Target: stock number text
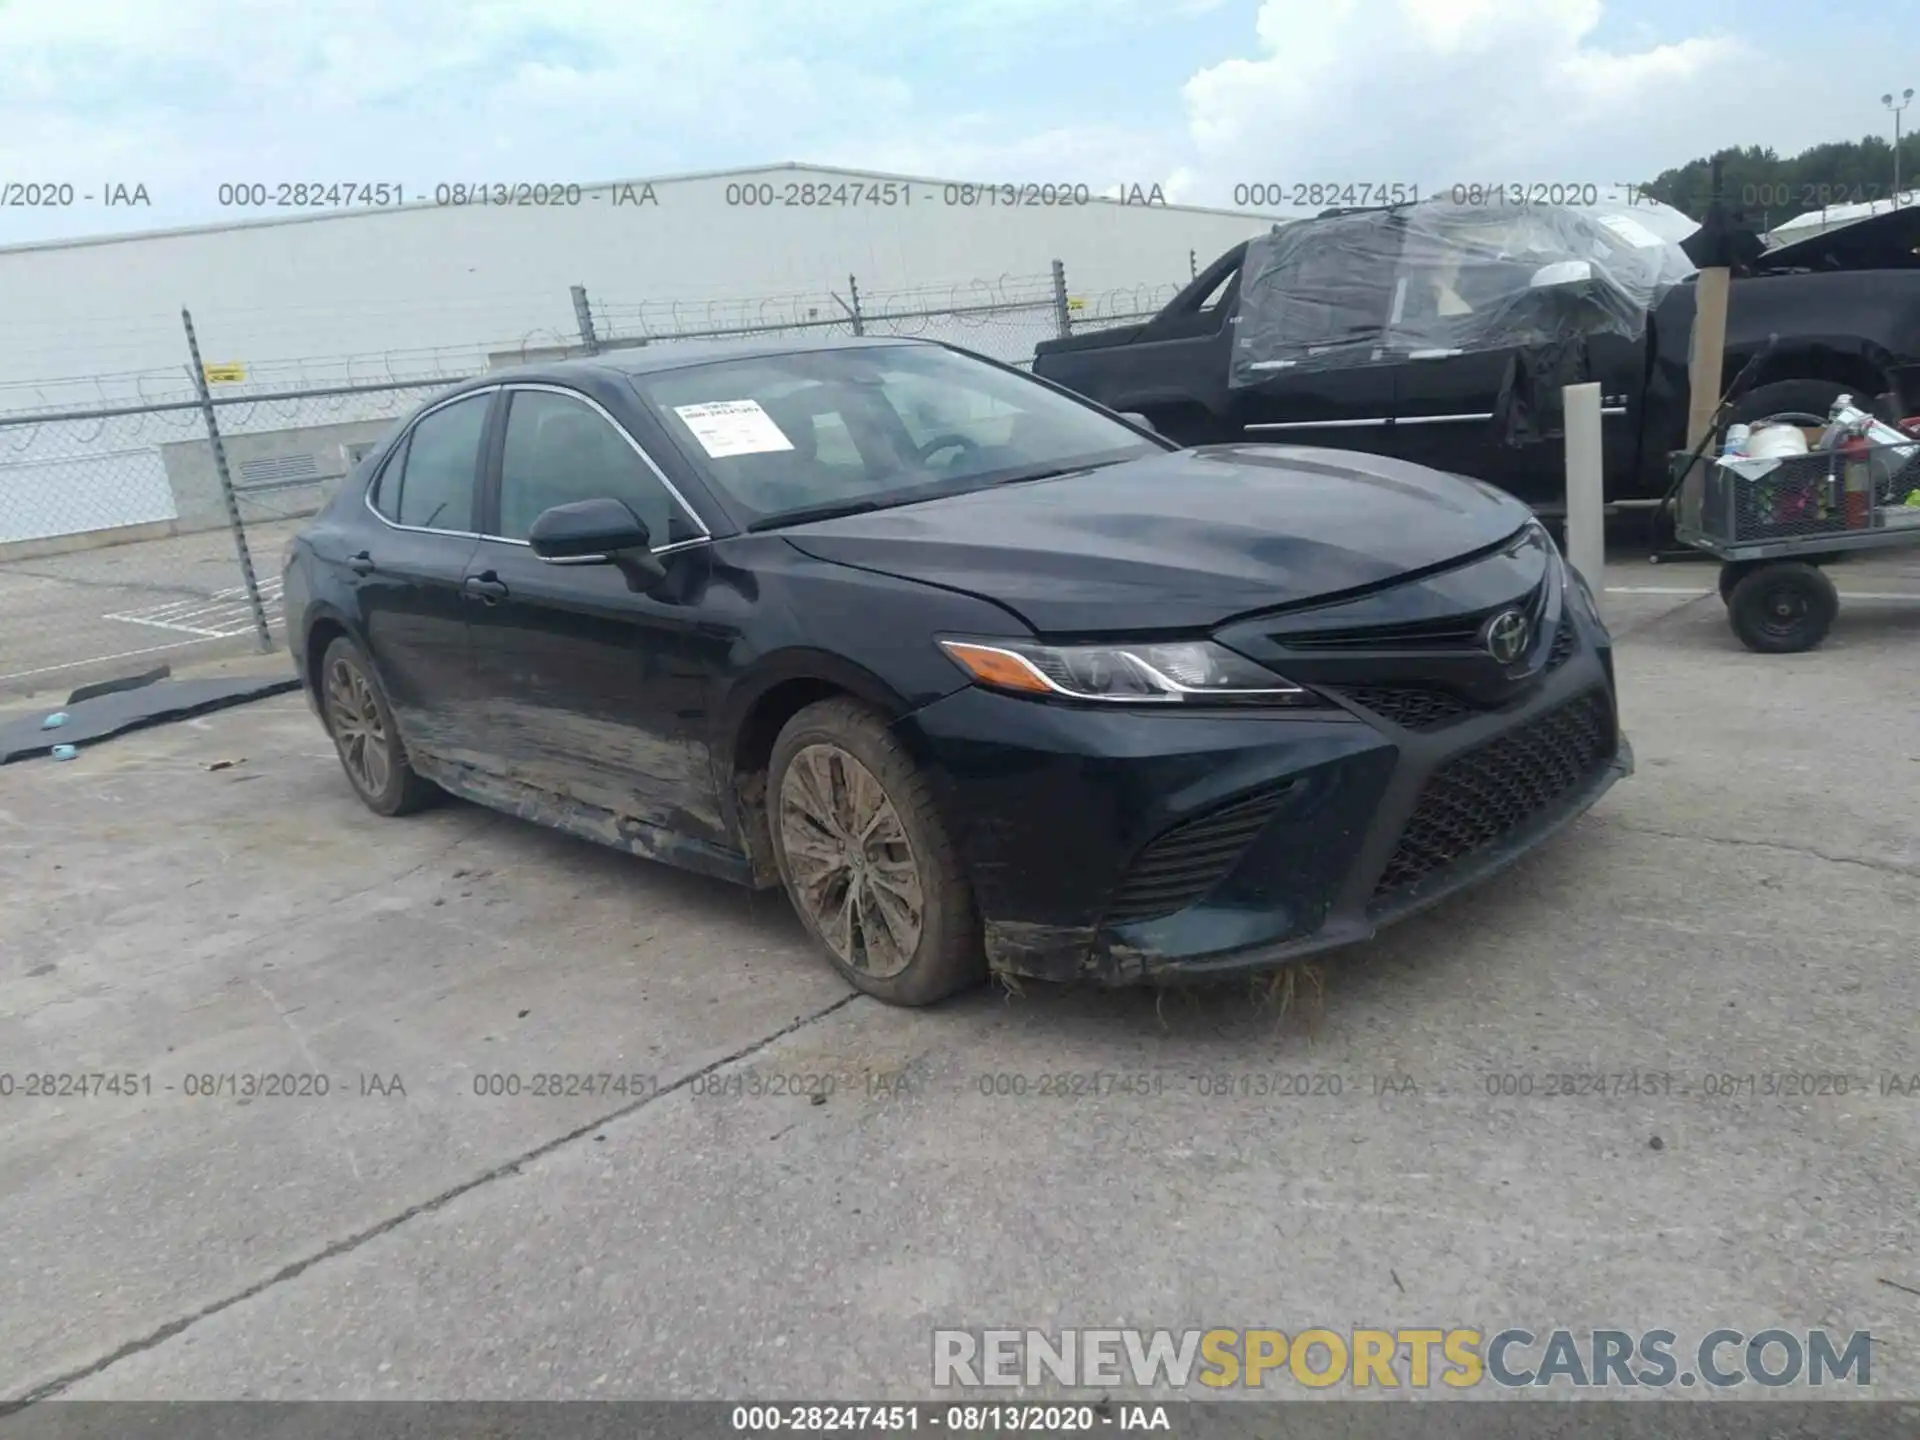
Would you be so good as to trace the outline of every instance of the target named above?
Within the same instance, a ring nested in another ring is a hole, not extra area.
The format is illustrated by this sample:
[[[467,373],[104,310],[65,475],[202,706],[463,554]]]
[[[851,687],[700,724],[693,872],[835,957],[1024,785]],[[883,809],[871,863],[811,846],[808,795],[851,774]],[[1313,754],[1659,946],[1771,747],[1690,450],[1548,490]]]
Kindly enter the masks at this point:
[[[1253,182],[1236,184],[1233,190],[1233,203],[1237,206],[1270,207],[1348,207],[1416,203],[1420,200],[1419,185],[1407,182],[1377,183],[1340,182]]]
[[[1776,182],[1743,185],[1740,196],[1742,204],[1765,207],[1790,207],[1806,210],[1838,205],[1867,203],[1890,196],[1890,188],[1869,184],[1802,184]]]
[[[380,207],[404,204],[406,196],[399,182],[321,182],[247,183],[223,183],[217,187],[216,203],[222,207],[259,208],[329,208]]]
[[[731,207],[780,208],[816,208],[868,206],[880,208],[909,205],[912,200],[912,187],[905,182],[862,183],[789,182],[779,185],[769,182],[735,182],[725,185],[724,203]]]

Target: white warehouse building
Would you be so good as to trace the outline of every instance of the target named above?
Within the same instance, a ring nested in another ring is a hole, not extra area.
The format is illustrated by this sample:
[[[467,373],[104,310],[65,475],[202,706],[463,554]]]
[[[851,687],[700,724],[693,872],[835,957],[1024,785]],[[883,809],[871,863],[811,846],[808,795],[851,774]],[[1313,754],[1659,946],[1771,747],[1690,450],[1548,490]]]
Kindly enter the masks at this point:
[[[248,515],[308,512],[375,438],[429,393],[423,385],[582,348],[586,325],[601,343],[689,333],[852,333],[913,335],[944,339],[1011,362],[1029,360],[1039,339],[1155,310],[1223,250],[1275,223],[1261,214],[1168,205],[1155,189],[1107,199],[1082,186],[994,186],[794,164],[584,186],[438,187],[434,191],[221,186],[230,224],[0,247],[0,557],[222,526],[227,514],[199,415],[187,408],[28,425],[22,416],[190,402],[192,371],[180,312],[189,310],[216,400],[232,478]],[[316,390],[353,393],[253,405],[244,397]]]
[[[180,309],[192,311],[206,362],[247,366],[249,382],[334,383],[348,358],[360,366],[383,357],[413,373],[427,355],[454,373],[505,349],[575,343],[579,337],[572,287],[582,287],[601,338],[844,318],[847,311],[975,309],[998,300],[1027,301],[1044,313],[1054,261],[1061,262],[1077,316],[1152,309],[1222,250],[1273,223],[1261,214],[1175,206],[1134,186],[1118,201],[1076,186],[993,186],[793,164],[585,186],[441,187],[380,208],[286,210],[280,186],[221,187],[235,222],[144,234],[0,247],[0,411],[100,401],[121,390],[101,378],[186,373]],[[1018,334],[980,318],[981,348],[1013,360],[1051,330]],[[328,207],[366,196],[318,194]]]

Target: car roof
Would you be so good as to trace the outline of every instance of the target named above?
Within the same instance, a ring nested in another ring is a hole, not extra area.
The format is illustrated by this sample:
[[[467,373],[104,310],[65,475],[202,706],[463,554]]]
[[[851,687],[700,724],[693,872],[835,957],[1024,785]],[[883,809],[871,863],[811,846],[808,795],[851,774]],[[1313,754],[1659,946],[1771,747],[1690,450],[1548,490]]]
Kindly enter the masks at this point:
[[[494,370],[475,380],[475,384],[495,384],[516,380],[549,379],[580,381],[596,376],[636,376],[661,373],[713,363],[787,355],[910,345],[927,346],[934,342],[902,337],[820,337],[805,339],[669,340],[605,351],[600,354]]]

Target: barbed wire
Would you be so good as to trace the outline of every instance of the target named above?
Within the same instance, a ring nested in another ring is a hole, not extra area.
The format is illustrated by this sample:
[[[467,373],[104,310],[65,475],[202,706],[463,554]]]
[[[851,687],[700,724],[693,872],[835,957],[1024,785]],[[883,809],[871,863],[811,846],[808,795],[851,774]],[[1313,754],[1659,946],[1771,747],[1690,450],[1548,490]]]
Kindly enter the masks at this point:
[[[1062,299],[1067,333],[1150,316],[1180,291],[1181,283],[1167,282],[1075,289],[1069,268],[1064,298],[1052,273],[1017,273],[863,291],[854,278],[842,289],[799,290],[755,297],[622,299],[594,293],[589,302],[599,339],[612,342],[788,335],[832,336],[865,333],[911,338],[949,338],[1008,360],[1029,359],[1032,345],[1059,333]],[[558,321],[534,324],[499,339],[310,356],[271,357],[246,363],[244,379],[215,386],[216,400],[345,386],[449,383],[509,359],[530,360],[580,352],[581,334]],[[148,369],[103,370],[100,374],[0,381],[0,420],[10,414],[50,415],[124,406],[186,405],[198,399],[192,373],[183,363]],[[218,350],[223,310],[216,309],[197,324],[206,343]]]

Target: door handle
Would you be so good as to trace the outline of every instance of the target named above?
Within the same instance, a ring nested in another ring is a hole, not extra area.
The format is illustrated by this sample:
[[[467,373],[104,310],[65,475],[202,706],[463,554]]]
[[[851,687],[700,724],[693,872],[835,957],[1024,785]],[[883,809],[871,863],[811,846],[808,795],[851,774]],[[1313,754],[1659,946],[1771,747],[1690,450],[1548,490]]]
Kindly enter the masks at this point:
[[[364,576],[373,572],[376,567],[368,551],[363,550],[349,557],[347,563],[355,575]]]
[[[508,596],[509,587],[497,578],[496,572],[490,570],[466,577],[463,583],[463,594],[491,605]]]

